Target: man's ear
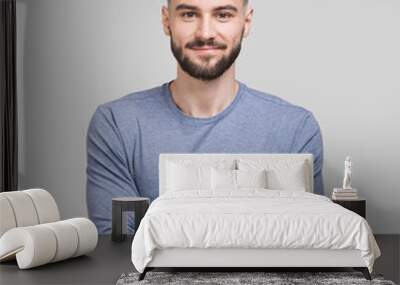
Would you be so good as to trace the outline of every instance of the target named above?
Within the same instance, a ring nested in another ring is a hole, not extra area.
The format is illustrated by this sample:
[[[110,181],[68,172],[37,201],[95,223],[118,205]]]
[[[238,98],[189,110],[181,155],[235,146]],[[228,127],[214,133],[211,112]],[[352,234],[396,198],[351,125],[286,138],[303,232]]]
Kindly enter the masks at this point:
[[[168,36],[170,36],[170,24],[169,11],[168,7],[164,6],[162,8],[161,14],[162,12],[162,22],[164,33]]]
[[[250,5],[249,5],[245,15],[245,20],[244,18],[245,23],[243,37],[247,37],[249,35],[251,27],[252,18],[254,10]]]

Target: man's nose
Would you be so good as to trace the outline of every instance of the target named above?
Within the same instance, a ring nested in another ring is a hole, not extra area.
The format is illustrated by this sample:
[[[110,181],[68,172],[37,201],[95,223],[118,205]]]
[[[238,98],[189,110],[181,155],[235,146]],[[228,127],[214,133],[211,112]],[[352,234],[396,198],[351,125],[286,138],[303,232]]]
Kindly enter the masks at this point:
[[[197,30],[197,37],[205,39],[214,38],[216,33],[214,24],[210,16],[204,16],[199,22],[199,24]]]

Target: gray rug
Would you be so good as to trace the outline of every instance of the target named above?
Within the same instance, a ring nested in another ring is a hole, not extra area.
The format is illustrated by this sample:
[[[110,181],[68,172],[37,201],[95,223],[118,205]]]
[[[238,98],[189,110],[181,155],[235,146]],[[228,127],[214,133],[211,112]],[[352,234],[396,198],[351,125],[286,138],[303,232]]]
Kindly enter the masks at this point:
[[[227,285],[238,284],[242,285],[251,284],[285,285],[300,284],[328,284],[330,285],[363,284],[396,285],[393,281],[384,280],[383,275],[379,274],[371,274],[371,281],[365,279],[361,272],[163,272],[151,271],[146,274],[145,279],[138,281],[139,273],[123,273],[115,285],[154,284],[160,285],[167,284],[177,285],[190,284],[211,284],[216,285],[220,284]]]

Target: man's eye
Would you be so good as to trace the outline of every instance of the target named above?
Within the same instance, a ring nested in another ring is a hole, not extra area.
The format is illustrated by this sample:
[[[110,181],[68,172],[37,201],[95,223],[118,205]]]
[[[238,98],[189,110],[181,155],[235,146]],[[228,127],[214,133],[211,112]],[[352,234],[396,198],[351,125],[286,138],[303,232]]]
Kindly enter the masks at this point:
[[[188,18],[192,18],[190,17],[195,15],[195,13],[193,12],[185,12],[181,14],[183,16],[181,17]]]
[[[222,19],[227,19],[233,16],[231,15],[233,14],[227,13],[219,13],[218,16]]]

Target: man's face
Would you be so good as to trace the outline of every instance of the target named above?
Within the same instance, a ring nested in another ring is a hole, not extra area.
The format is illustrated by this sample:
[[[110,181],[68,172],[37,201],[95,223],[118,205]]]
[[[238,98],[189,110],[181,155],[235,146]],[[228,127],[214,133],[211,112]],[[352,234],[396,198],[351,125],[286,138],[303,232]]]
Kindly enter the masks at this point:
[[[170,43],[172,52],[182,69],[191,76],[199,80],[208,81],[218,78],[234,63],[240,52],[242,39],[248,30],[246,23],[243,0],[177,0],[173,0],[169,8],[168,19],[164,21],[164,27],[170,37]]]

